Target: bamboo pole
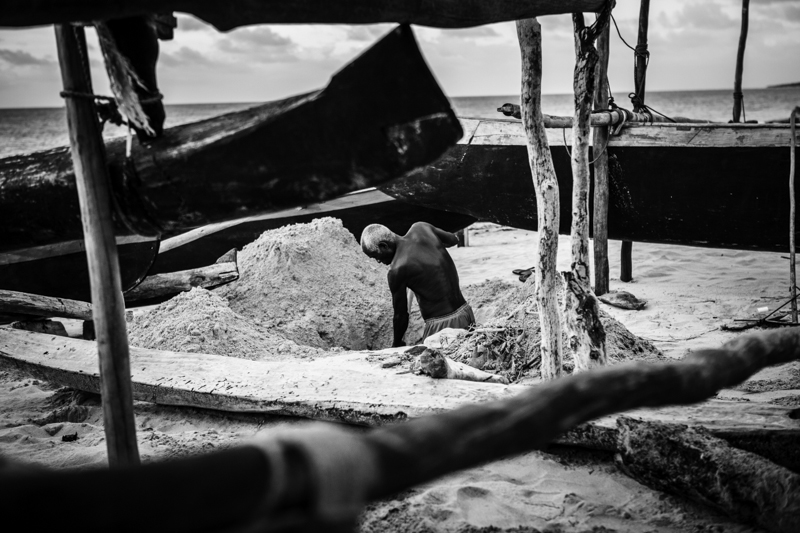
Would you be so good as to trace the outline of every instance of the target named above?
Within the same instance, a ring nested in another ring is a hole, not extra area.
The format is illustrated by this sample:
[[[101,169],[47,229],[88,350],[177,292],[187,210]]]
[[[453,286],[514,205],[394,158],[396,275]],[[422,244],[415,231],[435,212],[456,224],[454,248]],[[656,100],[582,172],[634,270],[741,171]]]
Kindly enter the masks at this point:
[[[594,179],[593,218],[594,291],[595,295],[603,295],[609,291],[608,230],[608,212],[609,192],[608,169],[608,154],[606,149],[609,141],[609,127],[594,127],[593,132]],[[596,79],[594,99],[594,109],[604,109],[608,104],[608,87],[607,74],[610,51],[610,27],[607,23],[597,40],[598,61],[595,73]]]
[[[796,129],[796,123],[798,114],[800,114],[800,107],[795,107],[791,113],[790,122],[791,128],[790,151],[790,172],[789,183],[790,205],[790,223],[789,230],[790,252],[790,272],[791,294],[791,314],[793,323],[798,323],[796,268],[795,259],[796,254],[795,243],[795,221],[796,217],[795,186],[796,156],[796,146],[797,142]]]
[[[572,133],[572,152],[571,163],[573,180],[572,195],[571,256],[570,274],[565,276],[567,281],[564,302],[564,322],[569,347],[573,357],[575,371],[585,371],[597,365],[606,365],[605,333],[599,318],[599,308],[597,300],[590,287],[589,234],[589,207],[590,163],[589,155],[590,117],[595,90],[595,76],[598,54],[594,46],[596,27],[586,28],[583,13],[573,13],[576,60],[574,71],[574,92],[575,110]],[[609,19],[606,13],[604,19],[598,19],[600,24]]]
[[[541,86],[542,64],[541,27],[536,19],[523,19],[516,22],[522,62],[521,115],[527,139],[527,148],[536,196],[538,225],[538,254],[535,274],[536,296],[541,328],[541,374],[544,380],[560,376],[562,371],[561,325],[557,294],[560,278],[556,267],[559,221],[559,189],[541,113]]]
[[[732,120],[735,123],[739,123],[743,108],[743,102],[742,83],[744,56],[747,38],[749,23],[749,0],[742,0],[742,16],[740,33],[738,46],[734,85]]]
[[[111,198],[105,158],[105,151],[92,99],[66,98],[66,105],[70,142],[80,204],[89,270],[100,366],[105,430],[109,463],[113,467],[139,465],[131,387],[129,354],[118,261],[111,214]],[[90,94],[92,90],[88,75],[84,28],[69,25],[56,25],[55,32],[64,90]]]

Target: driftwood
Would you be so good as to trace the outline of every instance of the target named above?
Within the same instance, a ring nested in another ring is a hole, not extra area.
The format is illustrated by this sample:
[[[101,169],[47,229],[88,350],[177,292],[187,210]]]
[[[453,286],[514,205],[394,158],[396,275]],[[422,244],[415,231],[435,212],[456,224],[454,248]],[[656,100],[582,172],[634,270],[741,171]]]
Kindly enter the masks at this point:
[[[4,290],[0,289],[0,315],[15,316],[18,320],[33,317],[57,317],[87,320],[92,320],[92,309],[91,304],[79,301]]]
[[[423,59],[410,28],[401,25],[335,75],[324,90],[165,130],[163,136],[145,145],[134,140],[130,159],[126,158],[125,138],[110,140],[106,146],[118,234],[173,235],[198,226],[321,201],[397,178],[437,159],[462,136],[462,129],[447,100]],[[75,191],[75,176],[67,148],[0,159],[0,252],[81,239],[83,235]]]
[[[236,249],[233,249],[214,264],[206,267],[149,276],[138,285],[124,293],[126,304],[149,305],[163,301],[181,292],[188,291],[195,287],[210,289],[235,281],[239,278]]]
[[[542,67],[541,26],[536,19],[517,20],[517,30],[522,62],[522,85],[521,89],[522,119],[526,137],[529,163],[535,190],[538,225],[538,256],[535,268],[536,297],[541,327],[541,374],[544,379],[553,379],[562,373],[562,345],[561,324],[557,293],[560,280],[556,265],[559,229],[559,187],[546,134],[544,130],[541,112],[541,85]]]
[[[435,349],[427,348],[419,356],[418,362],[422,373],[431,377],[441,379],[456,379],[479,382],[508,384],[508,380],[503,376],[490,373],[480,370],[469,365],[452,360],[446,357],[439,351]]]
[[[709,505],[728,515],[777,533],[795,533],[800,522],[800,475],[754,454],[731,447],[726,442],[703,431],[682,426],[659,424],[621,417],[617,460],[626,473],[646,485]]]
[[[222,32],[241,26],[264,23],[326,23],[361,24],[393,22],[448,28],[468,27],[551,14],[598,11],[606,4],[604,0],[439,0],[435,2],[420,2],[416,0],[402,0],[390,2],[378,2],[371,0],[286,0],[279,2],[268,2],[256,0],[231,0],[224,2],[213,0],[132,0],[112,2],[100,2],[88,0],[65,2],[58,0],[7,0],[0,15],[0,26],[23,27],[75,21],[108,19],[174,11],[190,13],[212,24]]]
[[[594,45],[597,34],[608,23],[610,11],[606,10],[589,29],[585,26],[583,13],[573,14],[576,61],[574,71],[574,90],[575,110],[572,133],[572,159],[571,163],[573,179],[572,196],[571,261],[571,271],[565,275],[566,291],[564,300],[565,326],[569,347],[573,356],[575,371],[585,371],[595,366],[607,364],[604,330],[599,318],[599,306],[590,286],[589,233],[589,206],[590,172],[589,143],[590,127],[589,122],[595,91],[595,71],[599,57]]]
[[[135,466],[140,463],[136,433],[130,381],[129,354],[119,264],[112,218],[112,194],[106,164],[105,150],[93,100],[78,98],[67,98],[66,105],[68,128],[87,257],[101,376],[104,422],[109,464],[113,467]],[[84,61],[87,51],[83,27],[59,24],[54,28],[64,91],[91,94],[92,88]]]

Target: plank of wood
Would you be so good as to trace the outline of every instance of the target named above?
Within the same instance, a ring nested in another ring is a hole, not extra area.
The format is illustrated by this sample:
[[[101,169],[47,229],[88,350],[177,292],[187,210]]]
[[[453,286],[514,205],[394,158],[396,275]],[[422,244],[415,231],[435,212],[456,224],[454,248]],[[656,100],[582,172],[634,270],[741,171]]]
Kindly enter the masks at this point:
[[[124,294],[126,304],[170,297],[182,292],[188,291],[195,287],[210,289],[235,281],[239,278],[238,264],[234,261],[215,264],[200,268],[149,276],[138,285]]]
[[[92,320],[92,307],[90,303],[60,298],[55,298],[20,292],[0,289],[0,314],[13,314],[44,317],[59,317],[86,320]]]
[[[232,412],[247,412],[295,416],[373,426],[450,410],[465,404],[479,404],[516,395],[532,389],[522,385],[504,385],[431,378],[399,373],[393,368],[381,368],[382,359],[394,357],[405,349],[389,349],[376,352],[347,352],[310,361],[301,360],[286,362],[255,361],[205,354],[153,350],[130,347],[133,396],[138,400],[167,405],[195,407]],[[99,392],[97,349],[94,342],[52,336],[0,327],[0,359],[37,377],[89,392]],[[713,434],[728,439],[749,436],[781,435],[800,439],[800,421],[792,409],[769,404],[712,400],[694,405],[630,410],[625,414],[634,418],[704,427]],[[617,414],[599,418],[565,434],[558,442],[598,449],[615,450]]]
[[[713,507],[742,521],[756,525],[776,533],[796,533],[800,524],[800,475],[756,455],[731,447],[727,443],[704,432],[686,427],[631,420],[623,417],[619,420],[620,426],[618,462],[625,472],[644,484],[659,490],[673,493]]]
[[[96,330],[100,367],[105,431],[109,463],[113,467],[135,466],[140,463],[137,441],[130,381],[129,356],[124,303],[111,207],[113,203],[105,150],[93,100],[67,97],[66,104],[69,135],[90,277],[93,315]],[[84,63],[87,51],[83,27],[59,24],[54,27],[64,90],[68,92],[92,93],[90,78]]]
[[[121,18],[152,13],[167,13],[175,11],[190,13],[224,31],[245,25],[269,23],[326,23],[363,24],[387,22],[404,23],[446,28],[467,27],[552,14],[599,11],[603,6],[604,0],[440,0],[434,2],[421,2],[417,0],[397,0],[390,2],[377,2],[373,0],[284,0],[280,2],[266,2],[258,0],[231,0],[224,2],[213,0],[131,0],[111,3],[86,0],[65,3],[59,0],[8,0],[0,15],[0,26],[24,27],[75,21]]]

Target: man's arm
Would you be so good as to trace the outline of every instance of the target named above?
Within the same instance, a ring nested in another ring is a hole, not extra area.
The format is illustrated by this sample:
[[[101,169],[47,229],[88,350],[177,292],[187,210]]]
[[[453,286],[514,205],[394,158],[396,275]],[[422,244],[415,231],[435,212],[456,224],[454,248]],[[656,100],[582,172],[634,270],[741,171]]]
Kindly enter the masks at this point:
[[[409,319],[406,284],[402,276],[393,270],[390,270],[388,277],[389,285],[392,295],[392,300],[394,312],[393,321],[393,327],[394,337],[392,347],[405,346],[403,339],[409,323]]]
[[[445,247],[449,247],[454,246],[458,244],[458,239],[456,235],[452,233],[445,231],[434,226],[431,226],[431,228],[435,234]]]

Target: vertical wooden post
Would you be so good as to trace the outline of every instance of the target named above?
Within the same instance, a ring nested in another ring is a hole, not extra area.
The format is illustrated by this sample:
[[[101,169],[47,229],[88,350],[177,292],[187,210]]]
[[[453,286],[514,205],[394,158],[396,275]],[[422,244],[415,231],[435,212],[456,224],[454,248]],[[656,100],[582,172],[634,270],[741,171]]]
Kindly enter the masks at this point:
[[[623,240],[622,242],[620,258],[620,280],[624,282],[628,282],[632,281],[632,241]]]
[[[139,459],[133,411],[129,354],[117,253],[111,215],[111,197],[103,143],[93,101],[85,98],[66,97],[66,105],[70,142],[79,198],[90,277],[99,360],[105,429],[109,462],[112,467],[139,465]],[[82,27],[60,24],[55,26],[56,40],[64,90],[75,93],[91,93],[84,31]]]
[[[743,71],[743,64],[749,24],[749,0],[742,0],[742,16],[740,34],[739,38],[737,56],[734,85],[733,100],[732,122],[739,123],[743,107],[742,79]]]
[[[516,21],[522,62],[521,116],[527,139],[527,147],[537,203],[538,233],[538,255],[535,272],[536,293],[541,329],[541,374],[543,379],[550,379],[560,376],[562,372],[562,349],[561,325],[557,293],[561,280],[556,267],[559,221],[559,190],[541,110],[541,85],[542,65],[541,26],[535,18]]]
[[[572,133],[572,170],[573,180],[571,245],[572,261],[569,275],[565,275],[567,281],[564,302],[564,320],[569,348],[572,353],[575,371],[585,371],[594,366],[606,364],[605,333],[599,318],[598,302],[590,287],[589,246],[589,211],[588,207],[590,178],[589,143],[590,127],[590,117],[595,93],[596,67],[599,57],[594,45],[596,26],[586,29],[583,13],[573,13],[576,60],[574,71],[574,94],[575,108]],[[598,19],[598,25],[609,19],[606,13],[603,19]]]
[[[640,0],[639,25],[637,43],[635,50],[635,70],[634,74],[635,88],[635,97],[637,100],[633,102],[635,112],[645,110],[646,75],[649,54],[648,47],[649,0]]]
[[[796,258],[795,241],[795,222],[796,216],[795,193],[796,151],[797,138],[796,127],[797,118],[800,113],[800,107],[795,107],[792,112],[790,118],[791,129],[790,152],[790,177],[789,181],[790,201],[790,233],[789,237],[790,245],[790,271],[791,293],[791,314],[793,324],[798,322],[796,268],[795,262]]]
[[[609,290],[608,231],[608,212],[609,192],[608,159],[607,148],[609,137],[609,127],[604,127],[593,127],[594,187],[593,209],[594,261],[594,291],[596,295],[606,294]],[[597,41],[598,61],[595,73],[596,79],[594,102],[594,109],[607,109],[609,96],[607,74],[610,50],[609,25],[606,24]]]

